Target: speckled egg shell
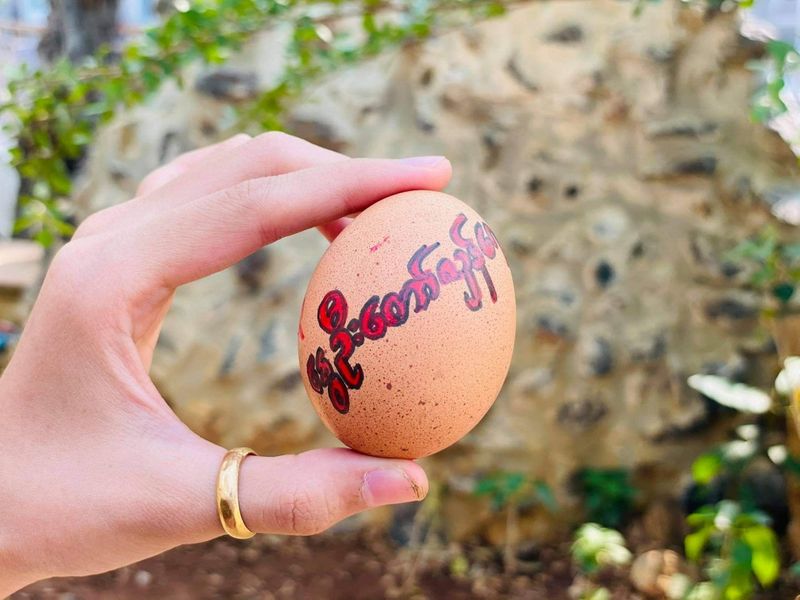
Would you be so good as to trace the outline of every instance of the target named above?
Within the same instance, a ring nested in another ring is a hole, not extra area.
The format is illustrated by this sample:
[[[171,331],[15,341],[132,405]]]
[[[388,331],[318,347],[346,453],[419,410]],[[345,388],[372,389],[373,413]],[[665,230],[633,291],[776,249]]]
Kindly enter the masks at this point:
[[[298,332],[300,368],[307,393],[324,423],[344,444],[363,453],[382,457],[415,458],[426,456],[446,448],[467,434],[489,410],[500,390],[508,371],[514,344],[516,308],[511,273],[494,234],[474,210],[450,195],[427,191],[414,191],[391,196],[365,210],[338,236],[320,260],[306,291]]]

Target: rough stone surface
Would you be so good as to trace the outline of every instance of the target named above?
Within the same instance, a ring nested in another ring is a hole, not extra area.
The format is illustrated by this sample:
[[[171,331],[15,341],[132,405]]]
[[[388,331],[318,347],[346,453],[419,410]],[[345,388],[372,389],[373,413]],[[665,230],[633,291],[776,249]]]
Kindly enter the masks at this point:
[[[758,322],[759,298],[743,288],[748,275],[723,261],[723,252],[769,219],[762,197],[777,188],[798,187],[796,162],[780,138],[748,120],[754,82],[746,64],[757,46],[740,38],[733,15],[718,14],[708,19],[675,1],[649,5],[640,18],[632,18],[630,3],[607,0],[556,0],[517,7],[510,14],[386,55],[317,84],[289,120],[303,135],[354,155],[387,156],[445,154],[453,161],[455,176],[448,191],[474,207],[491,223],[506,251],[515,280],[519,310],[516,352],[508,380],[494,408],[475,431],[455,447],[427,462],[434,477],[450,482],[496,469],[519,470],[550,483],[564,505],[570,506],[564,483],[581,465],[629,467],[645,493],[677,494],[690,461],[727,427],[724,417],[684,383],[688,375],[714,366],[747,364],[770,354]],[[164,328],[151,373],[178,414],[197,432],[227,446],[247,444],[266,454],[294,451],[333,442],[304,396],[296,359],[296,326],[305,285],[325,245],[318,233],[308,232],[273,245],[247,263],[181,289]],[[179,152],[216,139],[227,125],[225,107],[194,89],[184,92],[169,88],[152,105],[124,115],[103,132],[86,175],[80,199],[87,212],[128,198],[144,173]],[[279,69],[281,34],[264,34],[232,64],[265,85]]]

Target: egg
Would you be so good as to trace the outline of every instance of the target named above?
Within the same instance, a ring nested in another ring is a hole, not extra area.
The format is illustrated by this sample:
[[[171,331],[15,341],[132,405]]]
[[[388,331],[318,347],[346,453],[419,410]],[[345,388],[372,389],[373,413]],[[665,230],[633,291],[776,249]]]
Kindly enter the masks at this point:
[[[472,208],[448,194],[428,191],[411,191],[388,197],[365,210],[332,242],[313,273],[305,295],[298,330],[299,358],[302,378],[310,400],[323,422],[344,444],[359,452],[380,457],[419,458],[438,452],[462,438],[482,419],[498,396],[509,367],[514,344],[516,309],[511,273],[494,232]]]

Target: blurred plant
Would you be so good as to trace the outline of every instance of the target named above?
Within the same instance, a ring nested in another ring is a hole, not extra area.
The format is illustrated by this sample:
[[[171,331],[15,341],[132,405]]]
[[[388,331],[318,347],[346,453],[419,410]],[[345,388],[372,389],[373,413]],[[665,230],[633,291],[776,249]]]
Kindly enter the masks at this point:
[[[63,60],[40,70],[30,71],[22,66],[9,83],[10,98],[0,106],[0,122],[4,122],[15,144],[11,151],[12,162],[23,178],[16,231],[27,233],[46,246],[56,238],[69,236],[74,228],[69,219],[68,200],[72,189],[71,175],[90,143],[94,129],[114,116],[121,109],[140,104],[169,79],[182,83],[187,67],[198,62],[221,65],[255,33],[267,27],[285,27],[292,33],[282,74],[273,85],[254,100],[237,107],[239,119],[238,129],[281,129],[283,112],[313,78],[377,53],[390,46],[430,35],[436,28],[460,21],[502,14],[505,5],[498,0],[425,0],[397,3],[380,0],[363,0],[356,4],[333,0],[198,0],[176,4],[177,11],[116,54],[103,50],[79,65]],[[339,18],[359,16],[361,25],[348,33],[333,33],[332,26]]]
[[[781,241],[775,228],[767,227],[758,234],[741,242],[725,256],[732,261],[743,263],[751,269],[750,284],[767,295],[773,305],[767,310],[773,313],[787,310],[800,282],[800,243]]]
[[[724,497],[736,500],[744,510],[768,509],[752,488],[750,480],[745,475],[749,466],[760,461],[770,461],[786,475],[800,476],[800,460],[790,455],[784,442],[778,443],[774,436],[765,434],[764,426],[771,422],[774,430],[776,413],[781,419],[786,411],[781,410],[782,403],[773,401],[772,397],[764,391],[717,376],[705,375],[692,375],[688,381],[690,386],[721,405],[751,414],[761,414],[771,410],[774,414],[766,421],[762,418],[760,423],[741,425],[736,430],[737,438],[724,443],[700,455],[692,464],[692,477],[696,486],[691,491],[688,500],[695,505],[716,502]],[[778,396],[789,396],[800,387],[800,357],[789,357],[775,381],[775,391]],[[784,427],[780,426],[774,433],[779,433],[785,442]],[[775,513],[774,517],[780,522],[786,516]]]
[[[764,587],[769,587],[777,580],[780,570],[780,560],[778,540],[770,525],[769,517],[758,511],[746,511],[735,501],[725,500],[713,506],[705,506],[687,517],[687,521],[693,531],[685,537],[685,550],[687,558],[704,565],[710,581],[703,586],[707,592],[712,586],[716,594],[711,598],[726,600],[748,599],[755,593],[757,583]],[[695,598],[706,597],[695,591]]]
[[[501,471],[481,477],[477,480],[472,492],[477,496],[489,497],[493,511],[506,511],[506,529],[503,556],[503,563],[507,572],[514,572],[516,565],[515,549],[517,544],[519,511],[539,505],[552,512],[558,510],[557,502],[550,486],[539,480],[533,479],[522,473],[516,472]]]
[[[626,546],[624,538],[620,532],[600,525],[596,523],[585,523],[576,531],[571,548],[571,552],[573,560],[580,570],[589,575],[594,574],[603,567],[610,566],[622,566],[628,564],[633,556]]]
[[[788,111],[787,107],[781,96],[786,84],[787,73],[796,68],[800,63],[800,53],[792,44],[778,40],[771,40],[766,43],[767,60],[760,63],[764,74],[765,83],[758,89],[754,97],[751,112],[752,118],[757,122],[766,123]],[[750,0],[750,4],[754,3]]]
[[[753,486],[752,480],[746,476],[750,465],[766,461],[773,463],[785,475],[794,474],[800,463],[788,454],[785,444],[768,444],[758,425],[744,425],[737,429],[738,439],[727,442],[699,456],[693,463],[691,469],[695,485],[690,491],[686,501],[695,506],[712,503],[724,498],[732,499],[738,502],[744,510],[764,509],[774,513],[776,519],[783,521],[787,516],[781,507],[763,505],[765,498],[760,498]]]
[[[557,502],[550,486],[543,481],[532,479],[520,472],[512,472],[502,471],[481,477],[477,480],[473,491],[475,495],[489,497],[493,510],[500,511],[512,503],[518,506],[523,507],[539,504],[551,511],[557,510]]]
[[[796,579],[800,580],[800,562],[796,562],[789,568],[789,572],[792,577]]]
[[[608,527],[620,527],[625,521],[631,512],[636,495],[636,490],[630,481],[630,473],[622,469],[603,469],[587,468],[580,471],[577,475],[578,490],[583,499],[585,509],[589,520]]]
[[[761,73],[763,82],[754,93],[751,106],[751,117],[756,122],[766,124],[787,112],[788,108],[781,96],[786,84],[786,75],[800,65],[800,51],[790,43],[779,40],[768,40],[765,45],[766,57],[752,64],[752,68]],[[727,12],[740,8],[752,8],[758,0],[681,0],[685,4],[704,8],[711,12]],[[649,4],[659,3],[663,0],[633,0],[633,12],[638,18]]]
[[[598,587],[590,590],[581,595],[581,600],[611,600],[611,594],[607,588],[603,587]]]

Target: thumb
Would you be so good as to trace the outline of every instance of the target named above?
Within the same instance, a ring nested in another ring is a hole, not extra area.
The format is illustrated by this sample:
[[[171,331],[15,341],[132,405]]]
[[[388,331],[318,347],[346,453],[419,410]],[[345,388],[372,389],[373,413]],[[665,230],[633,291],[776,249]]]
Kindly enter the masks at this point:
[[[246,526],[254,532],[293,535],[310,535],[324,530],[345,518],[372,507],[422,500],[428,492],[428,479],[421,466],[409,460],[371,457],[345,448],[329,448],[292,455],[271,457],[249,456],[243,460],[239,474],[239,507]],[[190,444],[196,452],[171,452],[167,455],[175,458],[169,469],[169,494],[159,495],[183,504],[161,508],[158,513],[176,514],[180,505],[186,518],[180,522],[187,528],[177,535],[182,543],[206,540],[223,534],[214,500],[216,475],[226,450],[203,440],[201,444]]]
[[[245,523],[252,531],[263,533],[309,535],[321,532],[344,518],[372,507],[422,500],[428,492],[428,482],[424,470],[413,461],[378,458],[362,455],[348,448],[314,450],[298,455],[276,457],[249,457],[242,463],[239,482],[240,509]]]

